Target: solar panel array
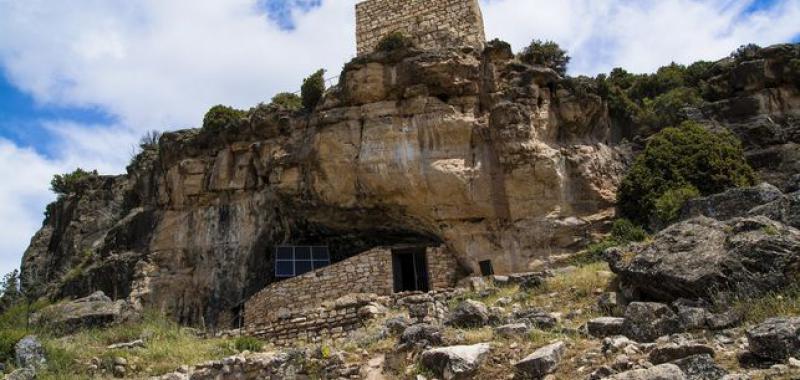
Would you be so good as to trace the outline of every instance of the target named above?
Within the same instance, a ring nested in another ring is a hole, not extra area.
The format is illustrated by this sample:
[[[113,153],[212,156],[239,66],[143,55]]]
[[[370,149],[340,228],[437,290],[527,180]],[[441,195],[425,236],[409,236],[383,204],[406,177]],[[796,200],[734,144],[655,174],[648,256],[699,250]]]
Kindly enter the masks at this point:
[[[275,252],[275,276],[278,278],[286,278],[298,276],[326,266],[330,265],[330,256],[328,246],[277,246]]]

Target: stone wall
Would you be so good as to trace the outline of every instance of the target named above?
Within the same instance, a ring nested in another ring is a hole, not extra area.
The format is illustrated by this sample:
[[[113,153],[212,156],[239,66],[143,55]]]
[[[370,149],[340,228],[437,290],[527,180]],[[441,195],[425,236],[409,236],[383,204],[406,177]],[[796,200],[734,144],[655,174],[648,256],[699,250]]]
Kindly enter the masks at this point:
[[[327,267],[270,285],[250,298],[245,305],[245,330],[248,335],[258,336],[279,345],[290,343],[297,340],[314,342],[327,338],[334,339],[341,338],[362,325],[363,321],[372,317],[378,310],[391,302],[385,298],[393,294],[392,248],[376,248]],[[452,288],[457,280],[459,266],[453,255],[445,247],[430,247],[426,253],[431,290]]]
[[[481,11],[477,0],[367,0],[356,5],[357,37],[357,51],[359,55],[372,52],[383,37],[392,32],[399,31],[411,37],[420,48],[433,49],[442,47],[466,45],[473,46],[482,46],[485,40]]]

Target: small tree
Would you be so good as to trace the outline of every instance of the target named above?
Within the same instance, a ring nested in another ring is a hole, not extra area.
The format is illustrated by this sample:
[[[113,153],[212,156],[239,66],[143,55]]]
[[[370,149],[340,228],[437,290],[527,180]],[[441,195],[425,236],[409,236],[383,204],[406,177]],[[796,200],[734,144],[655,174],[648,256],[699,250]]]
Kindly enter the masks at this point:
[[[737,61],[752,59],[756,57],[761,48],[758,44],[749,43],[751,44],[742,45],[733,52],[731,54],[731,58]]]
[[[0,313],[3,313],[11,307],[21,302],[23,298],[20,288],[19,277],[19,271],[15,269],[11,272],[5,275],[1,281],[0,279]]]
[[[271,100],[271,104],[277,105],[284,108],[295,111],[301,109],[303,105],[301,97],[293,93],[286,92],[282,92],[275,95]]]
[[[325,82],[324,77],[325,71],[324,69],[320,69],[304,80],[301,89],[301,95],[303,107],[308,111],[312,111],[317,105],[323,97],[325,90]]]
[[[203,129],[210,131],[219,131],[238,121],[238,120],[244,116],[245,112],[234,108],[222,105],[216,105],[209,110],[204,117],[203,124]]]
[[[567,66],[571,59],[565,50],[561,49],[559,45],[552,41],[547,41],[543,42],[537,39],[532,41],[530,45],[523,50],[519,57],[520,61],[533,65],[541,65],[553,69],[562,76],[566,76]]]
[[[620,185],[618,196],[618,206],[622,215],[641,225],[647,225],[657,219],[657,206],[660,198],[669,191],[675,191],[668,199],[662,199],[660,203],[663,210],[675,210],[674,199],[685,197],[688,191],[676,191],[691,185],[702,195],[708,195],[718,193],[730,188],[755,184],[755,173],[746,161],[741,144],[737,138],[728,131],[714,133],[693,122],[685,122],[681,126],[666,128],[652,136],[645,149],[637,158]]]
[[[98,174],[96,170],[89,172],[77,167],[77,169],[70,173],[60,174],[56,174],[51,181],[51,191],[52,191],[60,196],[72,193],[79,193],[84,190],[85,186],[84,179],[90,176],[97,176]]]
[[[139,147],[144,150],[153,149],[157,148],[159,140],[161,136],[161,132],[154,130],[150,130],[145,135],[140,138],[139,143]]]

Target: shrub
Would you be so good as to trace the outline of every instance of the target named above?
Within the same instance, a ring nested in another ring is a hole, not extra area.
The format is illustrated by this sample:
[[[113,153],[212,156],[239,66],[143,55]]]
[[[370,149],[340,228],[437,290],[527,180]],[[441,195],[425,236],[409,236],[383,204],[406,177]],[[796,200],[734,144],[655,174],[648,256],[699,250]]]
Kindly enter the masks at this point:
[[[0,330],[0,362],[6,363],[14,361],[15,346],[17,342],[26,336],[26,332],[24,329],[12,328],[4,328]]]
[[[731,57],[736,61],[742,61],[756,58],[761,48],[758,44],[749,43],[751,44],[742,45],[733,52],[731,53]]]
[[[293,93],[286,92],[282,92],[275,95],[271,100],[271,104],[279,106],[289,110],[295,111],[301,109],[303,105],[301,97]]]
[[[533,40],[529,46],[524,49],[518,58],[523,62],[533,65],[541,65],[553,69],[562,76],[566,76],[567,66],[571,59],[565,50],[561,49],[559,45],[552,41],[547,41]]]
[[[72,193],[79,193],[86,189],[86,185],[83,179],[93,176],[97,176],[98,174],[96,170],[89,172],[77,167],[77,169],[70,173],[60,174],[56,174],[51,181],[51,191],[52,191],[60,196]]]
[[[611,233],[611,237],[616,241],[625,243],[632,242],[640,242],[645,240],[649,234],[641,227],[636,225],[629,220],[624,218],[620,218],[613,222]]]
[[[209,110],[205,115],[203,121],[203,129],[209,131],[215,132],[223,129],[236,122],[245,115],[245,112],[234,108],[222,105],[216,105],[209,109]]]
[[[381,39],[378,43],[376,47],[376,51],[389,52],[401,49],[409,48],[414,46],[413,41],[407,36],[401,32],[397,31],[388,34]]]
[[[325,91],[325,84],[324,77],[325,71],[324,69],[320,69],[304,80],[301,89],[302,106],[307,110],[311,111],[315,108],[322,98]]]
[[[700,196],[700,192],[692,185],[687,185],[676,188],[666,190],[655,202],[655,214],[656,222],[662,225],[667,224],[676,220],[682,207],[688,200]]]
[[[154,130],[150,130],[152,131],[147,132],[144,136],[140,138],[139,143],[139,147],[144,150],[153,149],[157,148],[161,136],[161,132]]]
[[[239,351],[245,351],[258,352],[262,350],[265,343],[256,338],[249,336],[242,336],[235,339],[234,345],[235,349]]]
[[[652,130],[656,131],[668,126],[677,125],[685,119],[682,110],[687,107],[693,107],[701,104],[703,101],[695,89],[684,87],[679,87],[657,96],[653,100],[645,99],[638,115],[638,121]]]
[[[686,122],[677,127],[666,128],[653,136],[642,153],[637,158],[620,185],[618,196],[618,206],[622,215],[637,224],[646,225],[650,223],[656,212],[656,202],[666,191],[690,185],[695,187],[701,195],[708,195],[720,192],[733,187],[752,185],[755,181],[755,173],[745,160],[741,144],[736,137],[727,131],[715,133],[708,131],[696,123]]]

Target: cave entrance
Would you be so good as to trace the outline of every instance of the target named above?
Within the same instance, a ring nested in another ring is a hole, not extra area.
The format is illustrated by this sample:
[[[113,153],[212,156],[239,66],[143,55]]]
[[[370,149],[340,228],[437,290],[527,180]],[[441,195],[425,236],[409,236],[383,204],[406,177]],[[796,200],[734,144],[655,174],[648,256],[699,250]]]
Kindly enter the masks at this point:
[[[392,249],[392,257],[394,284],[394,292],[415,291],[429,292],[429,285],[426,254],[426,247],[414,247],[412,248],[398,248]]]

